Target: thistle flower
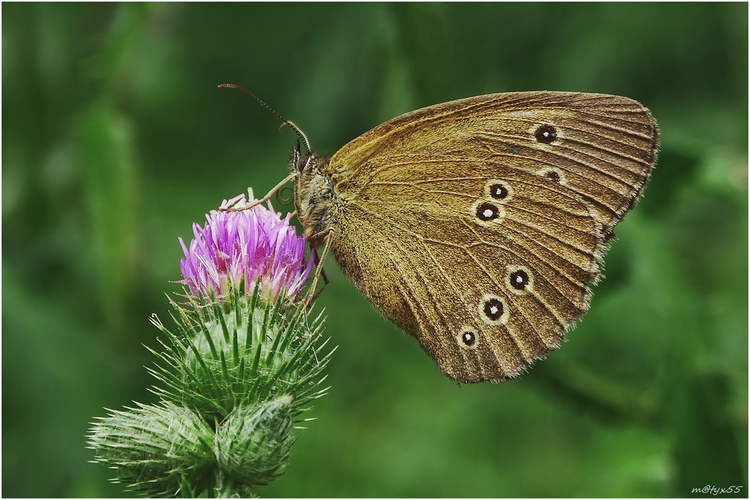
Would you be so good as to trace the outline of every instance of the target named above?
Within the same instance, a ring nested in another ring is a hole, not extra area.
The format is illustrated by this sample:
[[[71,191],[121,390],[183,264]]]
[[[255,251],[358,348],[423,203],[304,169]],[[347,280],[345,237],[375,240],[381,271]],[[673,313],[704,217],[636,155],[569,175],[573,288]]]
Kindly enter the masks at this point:
[[[193,225],[194,239],[187,245],[179,240],[185,256],[180,262],[187,304],[171,301],[177,332],[169,331],[155,315],[150,320],[166,337],[162,352],[152,351],[158,362],[150,371],[161,384],[151,390],[160,397],[159,403],[110,412],[93,424],[88,439],[89,447],[95,450],[95,462],[104,463],[116,471],[114,481],[126,484],[130,489],[149,496],[251,496],[255,485],[266,484],[284,472],[294,440],[295,425],[307,420],[300,417],[313,400],[327,393],[322,373],[333,351],[324,352],[326,342],[320,342],[322,316],[310,320],[302,304],[295,301],[310,273],[312,262],[304,262],[304,241],[289,224],[290,220],[260,205],[247,209],[256,202],[251,191],[222,203],[220,209],[207,214],[205,226]]]
[[[290,214],[282,219],[279,214],[260,205],[248,210],[255,200],[250,189],[246,198],[243,194],[222,203],[219,210],[210,212],[206,217],[206,224],[201,227],[197,223],[193,225],[194,238],[188,247],[180,237],[179,241],[185,256],[180,262],[180,269],[183,276],[181,283],[185,284],[193,295],[207,298],[211,296],[224,297],[232,284],[238,286],[243,279],[247,283],[259,283],[262,293],[273,299],[281,295],[291,298],[296,297],[310,274],[312,260],[304,264],[305,242],[289,224]]]

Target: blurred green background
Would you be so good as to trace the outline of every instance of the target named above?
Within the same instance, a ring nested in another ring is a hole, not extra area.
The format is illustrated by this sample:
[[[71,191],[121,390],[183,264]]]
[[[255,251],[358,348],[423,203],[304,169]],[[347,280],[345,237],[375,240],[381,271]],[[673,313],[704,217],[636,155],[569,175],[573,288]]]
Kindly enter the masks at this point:
[[[306,132],[317,152],[331,155],[349,140],[391,117],[422,106],[483,93],[543,89],[614,93],[636,98],[650,108],[661,126],[663,150],[644,199],[618,229],[619,238],[606,257],[606,279],[596,288],[591,311],[562,347],[519,379],[499,385],[456,386],[442,375],[414,341],[383,320],[354,289],[331,260],[325,265],[332,282],[318,301],[328,312],[327,333],[339,347],[330,367],[331,394],[317,402],[309,429],[300,433],[286,475],[258,492],[263,496],[605,496],[695,496],[691,488],[740,486],[747,497],[748,263],[748,5],[740,4],[2,4],[3,415],[2,496],[124,496],[123,488],[107,483],[108,469],[91,463],[84,436],[93,417],[135,401],[153,401],[145,368],[153,362],[143,345],[158,346],[149,313],[167,318],[167,294],[178,290],[179,237],[190,238],[192,222],[250,185],[261,195],[285,175],[294,135],[258,104],[237,91],[215,89],[223,81],[246,85]]]

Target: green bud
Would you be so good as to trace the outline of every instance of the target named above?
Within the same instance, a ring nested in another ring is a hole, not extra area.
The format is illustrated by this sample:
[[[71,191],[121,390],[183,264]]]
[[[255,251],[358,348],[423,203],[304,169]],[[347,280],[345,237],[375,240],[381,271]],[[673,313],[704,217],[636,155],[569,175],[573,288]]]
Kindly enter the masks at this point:
[[[189,409],[165,402],[159,405],[143,405],[123,411],[110,411],[108,416],[100,419],[92,426],[88,441],[89,448],[95,451],[95,462],[107,464],[117,472],[114,481],[127,484],[129,488],[150,496],[178,496],[184,478],[188,477],[195,488],[207,487],[208,483],[200,480],[209,476],[215,463],[213,449],[214,433],[201,417]]]
[[[180,334],[173,334],[156,319],[151,320],[171,340],[164,353],[155,353],[160,359],[160,363],[152,373],[167,386],[156,391],[165,398],[196,409],[208,421],[223,420],[239,405],[253,405],[276,398],[283,394],[294,394],[292,416],[298,416],[312,401],[326,392],[327,388],[321,386],[323,379],[322,372],[332,352],[324,352],[325,342],[320,342],[321,318],[310,320],[299,306],[286,304],[283,298],[272,300],[260,297],[256,290],[249,296],[236,289],[230,289],[227,301],[220,306],[215,303],[196,303],[187,308],[175,305],[180,314],[175,319]]]
[[[274,400],[256,405],[237,407],[217,429],[216,438],[217,461],[222,472],[236,483],[250,485],[259,485],[266,484],[283,473],[288,461],[291,447],[295,441],[292,432],[291,396],[284,395]]]

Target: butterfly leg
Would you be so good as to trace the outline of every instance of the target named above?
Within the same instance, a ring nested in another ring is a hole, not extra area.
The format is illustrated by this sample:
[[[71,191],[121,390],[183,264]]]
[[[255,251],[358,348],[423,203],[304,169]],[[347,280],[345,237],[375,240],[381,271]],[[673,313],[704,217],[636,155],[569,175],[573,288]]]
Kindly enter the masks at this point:
[[[319,290],[317,290],[311,300],[311,302],[317,299],[317,298],[321,293],[326,286],[330,283],[330,281],[322,265],[322,261],[318,254],[317,249],[312,250],[316,268],[320,268],[320,276],[323,280],[323,284]]]
[[[293,180],[299,175],[295,172],[290,174],[281,181],[275,186],[262,198],[247,206],[238,210],[248,210],[253,208],[267,201],[279,191],[284,185]],[[233,208],[229,208],[227,209],[221,209],[222,211],[226,211],[237,210]]]
[[[320,233],[311,238],[313,240],[317,240],[321,237],[325,240],[322,253],[319,257],[316,248],[311,249],[316,266],[315,274],[304,300],[304,308],[307,309],[312,301],[315,300],[329,282],[324,270],[323,264],[328,253],[329,252],[332,239],[332,229],[328,229],[323,232],[326,234]],[[324,285],[316,292],[318,279],[322,276],[323,277]]]

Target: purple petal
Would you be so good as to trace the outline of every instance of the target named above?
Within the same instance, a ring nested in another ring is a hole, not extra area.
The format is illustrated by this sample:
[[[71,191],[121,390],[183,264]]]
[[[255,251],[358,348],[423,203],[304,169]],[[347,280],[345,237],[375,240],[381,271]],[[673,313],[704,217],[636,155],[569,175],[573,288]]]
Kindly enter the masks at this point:
[[[243,208],[255,202],[251,189],[247,198],[243,195],[224,201],[219,211],[213,211],[206,215],[205,226],[193,225],[194,237],[188,246],[179,238],[184,255],[179,264],[183,282],[194,296],[210,297],[211,293],[221,298],[231,286],[237,286],[243,277],[246,282],[246,290],[249,294],[257,281],[264,293],[273,298],[280,296],[297,297],[312,270],[312,260],[305,262],[304,256],[305,244],[304,237],[297,235],[296,229],[289,224],[290,214],[283,219],[271,209],[258,205],[249,210]]]

